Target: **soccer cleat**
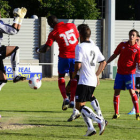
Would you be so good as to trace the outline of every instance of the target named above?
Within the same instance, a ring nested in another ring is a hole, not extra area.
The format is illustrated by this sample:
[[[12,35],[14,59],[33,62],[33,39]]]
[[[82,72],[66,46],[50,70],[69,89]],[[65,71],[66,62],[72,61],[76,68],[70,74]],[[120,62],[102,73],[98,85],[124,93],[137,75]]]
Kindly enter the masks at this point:
[[[13,83],[15,83],[21,81],[26,80],[26,77],[21,76],[17,76],[13,79]]]
[[[107,120],[103,120],[105,121],[105,126],[109,125],[108,124],[108,121]],[[98,126],[101,130],[101,125],[102,124],[98,123]]]
[[[112,118],[113,119],[118,119],[120,116],[120,114],[114,114]]]
[[[69,108],[74,108],[74,101],[71,101],[69,105]]]
[[[105,129],[106,123],[105,125],[105,120],[101,123],[100,124],[100,128],[99,126],[100,130],[99,135],[102,135]]]
[[[106,119],[105,121],[105,126],[109,125],[108,124],[108,121]]]
[[[64,99],[62,106],[62,110],[67,110],[67,109],[69,106],[69,100],[67,98],[65,101]]]
[[[96,134],[96,131],[94,130],[89,130],[89,128],[84,136],[91,136]]]
[[[136,120],[140,120],[140,113],[136,113]]]
[[[128,114],[129,115],[135,115],[135,113],[136,115],[135,110],[131,110]]]
[[[76,114],[73,113],[67,121],[70,122],[80,117],[80,113]]]

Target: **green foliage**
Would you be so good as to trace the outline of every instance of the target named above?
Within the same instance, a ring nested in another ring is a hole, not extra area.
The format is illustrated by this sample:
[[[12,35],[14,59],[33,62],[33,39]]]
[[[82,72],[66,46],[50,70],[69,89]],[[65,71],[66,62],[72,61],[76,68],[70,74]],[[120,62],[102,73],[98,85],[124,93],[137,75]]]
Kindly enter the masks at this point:
[[[95,0],[30,0],[26,1],[20,0],[9,0],[9,4],[11,8],[10,15],[10,17],[13,17],[13,13],[12,12],[14,8],[21,7],[26,7],[28,11],[26,17],[30,17],[29,18],[33,15],[37,15],[39,17],[46,17],[50,15],[51,14],[55,15],[59,18],[64,19],[98,19],[100,14],[99,9],[96,8],[96,5]]]
[[[43,13],[47,13],[46,17],[47,16],[51,14],[55,15],[59,18],[70,19],[98,19],[100,14],[99,10],[96,7],[96,5],[95,0],[83,0],[85,1],[81,0],[47,0],[41,3],[41,4],[45,12]]]
[[[6,1],[0,0],[0,9],[1,17],[4,18],[8,18],[9,16],[10,9],[11,9],[9,5],[8,6],[8,1]]]

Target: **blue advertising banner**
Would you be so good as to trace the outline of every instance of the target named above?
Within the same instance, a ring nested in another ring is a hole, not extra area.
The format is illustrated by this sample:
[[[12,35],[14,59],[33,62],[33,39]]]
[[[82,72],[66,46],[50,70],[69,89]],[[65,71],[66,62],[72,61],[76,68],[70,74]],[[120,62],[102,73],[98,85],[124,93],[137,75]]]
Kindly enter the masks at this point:
[[[36,76],[40,78],[41,80],[42,78],[42,66],[19,66],[18,70],[19,74],[19,75],[24,76],[28,79],[26,80],[28,80],[32,77]],[[8,80],[13,80],[13,76],[12,67],[10,66],[5,66],[6,75]]]

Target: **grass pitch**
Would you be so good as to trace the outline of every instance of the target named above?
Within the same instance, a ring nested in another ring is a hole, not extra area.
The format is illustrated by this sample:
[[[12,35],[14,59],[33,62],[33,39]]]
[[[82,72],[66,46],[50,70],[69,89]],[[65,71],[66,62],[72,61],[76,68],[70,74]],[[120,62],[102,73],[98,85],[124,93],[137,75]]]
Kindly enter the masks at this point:
[[[117,120],[111,120],[114,113],[113,104],[113,85],[114,81],[108,80],[101,80],[99,85],[96,89],[94,94],[98,100],[104,117],[109,122],[107,126],[103,135],[99,136],[99,129],[97,124],[93,124],[98,134],[90,137],[86,137],[82,136],[85,135],[87,128],[82,118],[82,117],[72,122],[67,122],[67,118],[68,119],[72,113],[72,109],[68,109],[67,111],[62,111],[61,106],[62,108],[62,98],[57,85],[57,80],[44,80],[41,88],[37,90],[30,89],[27,81],[14,84],[12,82],[8,82],[3,88],[0,92],[0,112],[1,116],[0,125],[0,140],[81,140],[85,139],[104,140],[138,140],[140,137],[140,121],[135,120],[135,115],[126,115],[132,109],[132,103],[131,98],[127,90],[121,92],[120,99],[120,118]],[[88,106],[91,107],[90,103],[87,103]]]

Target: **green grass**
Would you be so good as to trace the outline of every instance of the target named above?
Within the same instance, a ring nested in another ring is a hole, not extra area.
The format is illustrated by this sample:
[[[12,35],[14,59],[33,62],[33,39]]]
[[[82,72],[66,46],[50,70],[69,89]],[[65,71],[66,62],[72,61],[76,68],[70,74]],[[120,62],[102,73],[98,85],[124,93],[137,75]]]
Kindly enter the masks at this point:
[[[29,88],[27,81],[14,84],[12,82],[8,82],[3,88],[0,92],[0,113],[2,117],[0,121],[0,140],[81,140],[85,139],[104,140],[138,140],[140,133],[140,121],[136,121],[135,115],[126,115],[132,109],[132,103],[131,98],[128,91],[122,91],[120,97],[120,118],[117,120],[112,120],[112,115],[114,114],[113,103],[113,93],[114,95],[113,85],[114,81],[108,80],[101,80],[101,84],[97,87],[94,94],[98,100],[100,104],[104,118],[109,122],[102,136],[98,136],[99,130],[98,125],[94,124],[97,134],[90,137],[86,137],[82,136],[86,133],[87,128],[82,118],[76,120],[72,122],[67,122],[67,118],[68,119],[72,113],[72,109],[68,109],[67,111],[61,111],[62,101],[63,101],[61,96],[57,85],[57,81],[43,81],[42,87],[38,90],[34,90]],[[88,106],[91,107],[90,103],[87,103]]]

